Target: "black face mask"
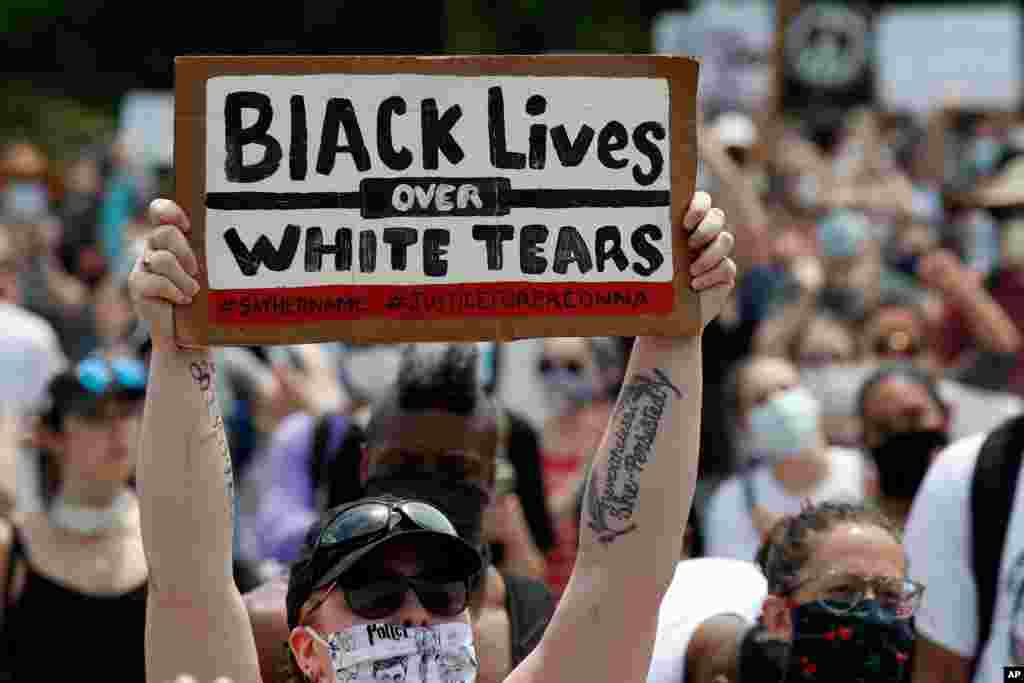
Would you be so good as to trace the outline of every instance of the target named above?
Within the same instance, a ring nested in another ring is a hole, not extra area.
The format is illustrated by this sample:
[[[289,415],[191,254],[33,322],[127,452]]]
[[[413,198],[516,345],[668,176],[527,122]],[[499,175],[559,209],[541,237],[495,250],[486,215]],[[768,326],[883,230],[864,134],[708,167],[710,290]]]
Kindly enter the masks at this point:
[[[780,683],[784,680],[790,645],[785,641],[771,636],[763,626],[757,625],[746,631],[739,646],[737,668],[737,683]]]
[[[365,495],[373,496],[388,495],[419,500],[429,503],[440,509],[452,522],[462,539],[477,547],[481,545],[483,512],[487,504],[487,494],[478,485],[462,480],[447,478],[435,472],[424,472],[415,466],[387,467],[388,472],[379,474],[371,473],[365,486]]]
[[[819,301],[821,306],[830,311],[838,317],[847,321],[854,321],[859,319],[863,316],[866,309],[866,303],[864,293],[854,288],[829,286],[821,291]]]
[[[878,447],[871,449],[871,454],[879,472],[881,494],[887,498],[909,500],[913,498],[926,474],[934,452],[948,445],[950,439],[944,430],[916,430],[889,435]]]
[[[909,619],[899,619],[887,614],[876,600],[865,600],[850,614],[836,615],[817,602],[802,604],[793,610],[794,638],[789,653],[785,683],[909,683],[912,669],[911,662],[914,640],[913,627]]]

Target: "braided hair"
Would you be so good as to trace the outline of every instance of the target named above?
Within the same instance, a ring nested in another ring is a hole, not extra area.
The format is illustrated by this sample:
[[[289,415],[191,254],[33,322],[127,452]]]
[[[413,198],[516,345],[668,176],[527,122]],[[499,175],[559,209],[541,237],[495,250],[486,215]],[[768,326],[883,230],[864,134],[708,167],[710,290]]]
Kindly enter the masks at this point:
[[[876,508],[859,503],[829,501],[817,504],[806,504],[798,515],[785,517],[774,525],[758,552],[756,561],[767,579],[769,593],[776,595],[785,595],[791,592],[798,582],[799,575],[812,556],[820,537],[845,524],[859,524],[876,527],[885,531],[898,543],[902,544],[902,534],[898,526]]]

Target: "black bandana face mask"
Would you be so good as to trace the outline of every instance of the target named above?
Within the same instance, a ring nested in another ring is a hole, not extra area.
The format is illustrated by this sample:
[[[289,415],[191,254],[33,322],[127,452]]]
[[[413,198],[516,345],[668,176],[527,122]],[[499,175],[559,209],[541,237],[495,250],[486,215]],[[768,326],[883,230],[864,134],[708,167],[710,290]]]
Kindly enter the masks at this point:
[[[864,600],[849,613],[838,615],[816,601],[802,604],[792,610],[794,638],[790,649],[786,683],[909,683],[912,671],[911,660],[914,638],[911,619],[895,617],[876,600]]]
[[[903,500],[911,500],[925,477],[934,453],[949,444],[949,436],[943,430],[918,430],[888,435],[881,444],[870,451],[879,472],[879,482],[882,495],[887,498]]]

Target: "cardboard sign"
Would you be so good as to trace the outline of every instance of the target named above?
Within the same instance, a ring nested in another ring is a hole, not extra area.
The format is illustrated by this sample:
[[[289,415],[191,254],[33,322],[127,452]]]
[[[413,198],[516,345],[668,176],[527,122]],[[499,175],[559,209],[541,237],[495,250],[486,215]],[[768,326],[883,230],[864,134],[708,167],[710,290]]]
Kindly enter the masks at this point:
[[[176,309],[176,335],[183,346],[300,343],[340,340],[363,342],[502,340],[529,337],[659,334],[676,335],[698,330],[700,313],[688,285],[688,257],[680,223],[694,192],[697,63],[681,57],[619,56],[546,57],[304,58],[181,57],[176,61],[176,185],[179,201],[193,222],[192,245],[201,263],[203,289],[192,305]]]

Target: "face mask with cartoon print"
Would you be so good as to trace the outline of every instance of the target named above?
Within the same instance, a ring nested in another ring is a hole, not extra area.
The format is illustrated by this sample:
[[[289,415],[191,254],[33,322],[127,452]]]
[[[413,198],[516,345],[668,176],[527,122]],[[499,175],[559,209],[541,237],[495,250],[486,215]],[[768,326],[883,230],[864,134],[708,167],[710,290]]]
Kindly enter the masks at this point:
[[[474,683],[479,668],[473,644],[472,631],[469,625],[462,623],[449,623],[428,627],[409,627],[387,624],[365,624],[323,636],[312,629],[306,628],[314,640],[328,650],[335,672],[334,683]]]

